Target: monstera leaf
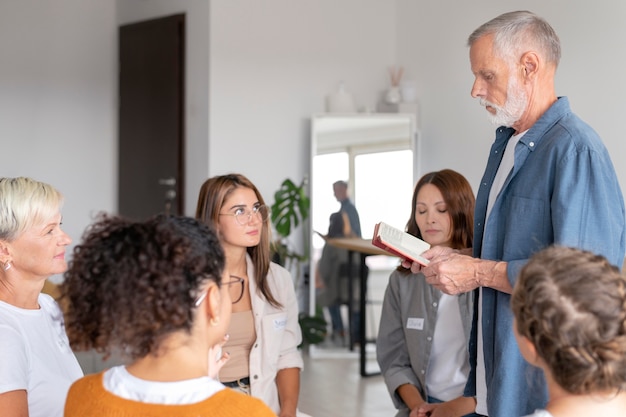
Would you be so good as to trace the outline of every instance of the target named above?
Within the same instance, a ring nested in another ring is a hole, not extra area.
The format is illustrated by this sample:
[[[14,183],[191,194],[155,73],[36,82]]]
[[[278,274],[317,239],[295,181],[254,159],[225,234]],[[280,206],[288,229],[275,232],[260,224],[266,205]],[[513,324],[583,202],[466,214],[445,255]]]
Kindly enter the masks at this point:
[[[298,187],[289,179],[285,179],[274,195],[275,200],[271,207],[271,218],[277,233],[282,237],[286,237],[290,235],[292,230],[308,218],[309,214],[310,200],[305,191],[306,182],[304,180]]]
[[[301,264],[308,261],[308,235],[309,231],[306,226],[301,228],[304,247],[300,254],[293,246],[288,239],[294,229],[307,220],[309,216],[310,200],[305,189],[307,182],[306,177],[299,186],[288,178],[282,182],[280,187],[274,194],[274,202],[271,206],[271,219],[279,239],[272,242],[273,260],[289,269],[294,265],[296,270],[295,275],[296,279],[295,286],[298,287],[298,281],[302,273]],[[303,345],[308,345],[320,343],[325,339],[327,331],[327,324],[320,310],[316,315],[310,316],[305,313],[300,313],[299,320],[303,338]]]

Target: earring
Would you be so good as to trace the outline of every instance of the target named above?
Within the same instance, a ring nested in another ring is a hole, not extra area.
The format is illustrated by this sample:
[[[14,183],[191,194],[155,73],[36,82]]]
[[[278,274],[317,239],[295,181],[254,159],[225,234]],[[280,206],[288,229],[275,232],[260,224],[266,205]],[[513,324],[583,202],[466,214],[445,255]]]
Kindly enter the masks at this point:
[[[210,320],[210,324],[215,327],[215,326],[219,325],[220,321],[220,318],[218,317],[212,317]]]
[[[3,267],[4,271],[9,271],[7,270],[11,269],[12,265],[11,265],[10,261],[7,261],[5,262]]]

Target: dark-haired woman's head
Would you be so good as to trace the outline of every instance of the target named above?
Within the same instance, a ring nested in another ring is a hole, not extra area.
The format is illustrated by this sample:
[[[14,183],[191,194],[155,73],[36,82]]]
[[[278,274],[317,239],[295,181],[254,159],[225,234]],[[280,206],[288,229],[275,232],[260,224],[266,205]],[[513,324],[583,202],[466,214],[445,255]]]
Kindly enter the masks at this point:
[[[151,354],[158,354],[163,340],[175,332],[191,333],[198,311],[210,308],[203,302],[210,298],[212,320],[221,322],[224,332],[230,319],[230,302],[227,291],[219,290],[224,272],[224,253],[215,232],[208,226],[192,218],[162,215],[137,222],[118,217],[102,215],[85,233],[81,243],[76,247],[62,286],[62,291],[68,303],[67,333],[73,347],[79,350],[94,348],[106,354],[116,349],[135,359]],[[224,336],[215,331],[216,342]]]
[[[407,232],[433,245],[441,245],[448,246],[454,249],[460,249],[472,247],[473,233],[473,217],[475,198],[471,186],[464,176],[455,171],[447,169],[426,174],[419,180],[415,187],[412,199],[412,209],[411,216],[407,224]]]
[[[330,214],[329,222],[329,227],[327,237],[332,238],[345,237],[344,232],[344,220],[343,215],[341,211]]]

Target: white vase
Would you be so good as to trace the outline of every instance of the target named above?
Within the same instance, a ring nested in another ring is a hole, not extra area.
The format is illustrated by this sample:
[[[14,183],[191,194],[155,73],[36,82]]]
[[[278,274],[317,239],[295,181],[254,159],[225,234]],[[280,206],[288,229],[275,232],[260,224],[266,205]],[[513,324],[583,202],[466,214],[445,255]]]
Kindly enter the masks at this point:
[[[355,102],[353,97],[346,89],[343,83],[341,83],[338,88],[337,92],[330,94],[326,97],[326,111],[330,113],[351,113],[356,112],[356,107]]]
[[[396,104],[400,102],[402,97],[400,91],[399,87],[395,86],[392,86],[387,92],[385,96],[385,101],[390,104]]]

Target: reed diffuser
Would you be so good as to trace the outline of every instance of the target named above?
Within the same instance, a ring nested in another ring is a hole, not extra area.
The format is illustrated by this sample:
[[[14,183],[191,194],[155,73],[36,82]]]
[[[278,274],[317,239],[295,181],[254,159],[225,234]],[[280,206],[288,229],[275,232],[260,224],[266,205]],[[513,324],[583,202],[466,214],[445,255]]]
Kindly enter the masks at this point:
[[[399,67],[394,66],[389,68],[390,81],[391,85],[385,96],[385,102],[392,104],[398,104],[401,100],[400,84],[404,71],[403,67],[399,66]]]

